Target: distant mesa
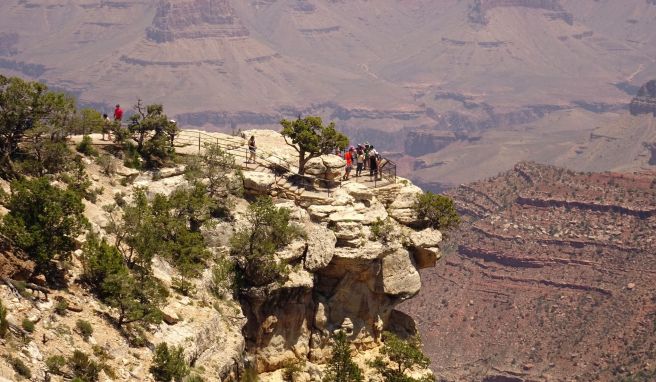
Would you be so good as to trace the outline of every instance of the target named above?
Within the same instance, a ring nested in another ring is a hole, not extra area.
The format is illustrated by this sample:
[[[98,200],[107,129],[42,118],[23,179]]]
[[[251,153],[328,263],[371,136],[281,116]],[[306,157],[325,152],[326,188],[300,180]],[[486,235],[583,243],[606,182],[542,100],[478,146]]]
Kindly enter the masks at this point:
[[[656,80],[651,80],[644,85],[639,89],[637,94],[631,102],[630,107],[630,111],[632,115],[649,114],[653,114],[656,118]]]
[[[226,38],[243,38],[249,36],[249,31],[234,13],[233,9],[226,0],[192,0],[176,1],[166,0],[160,2],[151,27],[146,28],[147,38],[158,43],[170,42],[179,39]]]
[[[487,25],[488,21],[486,12],[492,9],[502,7],[520,7],[546,10],[552,12],[545,15],[553,20],[561,20],[570,25],[573,25],[573,14],[566,12],[558,0],[475,0],[471,7],[468,15],[470,22],[477,24]]]

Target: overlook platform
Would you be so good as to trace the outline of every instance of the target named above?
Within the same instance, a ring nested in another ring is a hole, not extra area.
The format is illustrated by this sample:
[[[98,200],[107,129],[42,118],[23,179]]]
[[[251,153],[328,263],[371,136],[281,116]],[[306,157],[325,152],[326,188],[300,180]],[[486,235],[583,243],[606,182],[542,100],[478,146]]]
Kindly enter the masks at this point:
[[[287,194],[292,193],[298,196],[329,195],[335,190],[348,183],[358,183],[370,188],[382,187],[396,182],[396,166],[394,162],[384,159],[381,174],[379,178],[369,176],[369,170],[364,170],[361,177],[355,177],[355,167],[349,180],[342,180],[340,176],[344,175],[345,161],[340,157],[333,155],[327,155],[315,159],[306,166],[306,175],[299,175],[298,170],[298,154],[293,148],[286,144],[283,138],[279,133],[269,130],[249,130],[242,133],[244,137],[255,136],[257,147],[255,161],[248,161],[249,153],[247,139],[218,132],[212,132],[184,129],[175,137],[174,146],[177,153],[183,155],[193,155],[202,154],[207,144],[215,144],[235,158],[235,164],[245,173],[249,173],[248,178],[262,176],[273,175],[274,182],[277,187]],[[102,140],[102,134],[91,134],[92,144],[96,146],[112,146],[114,142],[107,140]],[[82,136],[75,136],[71,139],[76,143],[82,140]]]

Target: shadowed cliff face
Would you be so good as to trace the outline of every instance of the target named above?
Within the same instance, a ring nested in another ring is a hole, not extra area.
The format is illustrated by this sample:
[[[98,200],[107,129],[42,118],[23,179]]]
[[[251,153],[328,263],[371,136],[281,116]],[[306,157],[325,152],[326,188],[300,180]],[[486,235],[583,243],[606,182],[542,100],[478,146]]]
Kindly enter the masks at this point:
[[[653,114],[654,117],[656,117],[656,80],[652,80],[647,83],[640,88],[635,98],[631,102],[630,106],[630,110],[633,115],[646,114]]]
[[[513,170],[490,179],[459,187],[452,193],[466,222],[446,245],[454,251],[444,257],[441,268],[422,271],[424,287],[416,299],[404,304],[404,310],[417,319],[428,353],[432,358],[434,371],[448,380],[514,380],[518,381],[576,379],[582,381],[613,380],[654,367],[649,363],[656,355],[656,338],[653,334],[656,315],[656,294],[651,287],[656,281],[656,269],[652,259],[656,244],[653,233],[656,228],[656,185],[653,172],[635,173],[582,173],[531,163],[519,163]]]
[[[198,0],[172,1],[160,1],[151,27],[146,30],[148,38],[156,42],[169,42],[178,39],[188,38],[193,39],[248,37],[249,31],[240,22],[233,9],[226,0]]]

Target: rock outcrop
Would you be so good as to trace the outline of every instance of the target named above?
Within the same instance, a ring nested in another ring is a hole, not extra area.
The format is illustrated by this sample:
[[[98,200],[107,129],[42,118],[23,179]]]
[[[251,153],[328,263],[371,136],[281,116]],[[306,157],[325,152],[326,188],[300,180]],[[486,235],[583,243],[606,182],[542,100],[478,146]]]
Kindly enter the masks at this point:
[[[276,253],[276,258],[286,261],[289,273],[284,281],[246,289],[217,298],[210,262],[200,277],[192,280],[194,294],[184,296],[173,291],[179,273],[170,263],[156,255],[152,262],[153,275],[172,291],[161,309],[165,322],[149,326],[141,341],[154,345],[161,343],[183,347],[185,358],[194,365],[206,381],[237,381],[245,368],[254,368],[264,380],[276,380],[275,372],[291,364],[305,364],[306,377],[321,381],[322,368],[331,355],[331,339],[336,330],[344,330],[359,353],[378,350],[383,330],[393,330],[402,334],[417,333],[413,320],[395,309],[398,304],[416,295],[421,287],[419,269],[434,266],[440,255],[441,233],[432,229],[417,230],[417,219],[412,209],[414,198],[422,191],[406,180],[362,183],[348,182],[329,190],[306,189],[292,184],[279,170],[298,161],[295,150],[286,145],[280,133],[255,130],[245,133],[256,137],[259,155],[280,161],[258,159],[255,163],[244,163],[243,152],[244,139],[213,133],[212,138],[228,140],[234,145],[235,161],[241,169],[245,198],[271,195],[277,207],[289,208],[292,223],[304,231],[304,235]],[[15,329],[24,318],[37,323],[33,336],[41,340],[17,344],[21,349],[16,356],[29,364],[36,379],[43,380],[48,369],[44,361],[53,355],[69,356],[74,348],[90,354],[108,354],[104,360],[115,373],[114,381],[153,381],[149,371],[153,346],[133,346],[108,319],[115,312],[97,299],[80,283],[82,250],[77,250],[71,260],[67,276],[70,282],[68,291],[52,291],[49,301],[24,299],[14,290],[0,284],[0,296],[10,312],[9,319]],[[176,188],[188,186],[183,167],[141,172],[119,166],[114,176],[107,175],[91,160],[84,158],[93,186],[103,190],[95,202],[85,201],[85,213],[94,231],[112,240],[105,230],[110,218],[102,208],[117,198],[129,201],[136,188],[146,188],[148,198],[158,194],[170,195]],[[231,221],[219,221],[202,231],[208,249],[217,257],[230,256],[229,240],[247,221],[248,200],[230,195]],[[0,276],[25,281],[34,265],[21,259],[0,236]],[[342,174],[344,162],[341,158],[332,155],[316,158],[309,166],[321,176]],[[87,342],[73,331],[77,320],[86,320],[94,327],[93,334]],[[56,313],[56,301],[67,301],[69,314],[63,315]],[[179,155],[198,153],[198,147],[176,146]],[[11,368],[0,358],[0,374]],[[91,135],[95,143],[106,145],[98,135]],[[0,345],[0,355],[7,353]],[[73,144],[82,138],[73,137]]]
[[[640,88],[637,94],[633,99],[630,104],[630,111],[633,115],[646,114],[651,114],[656,118],[656,80],[652,80],[647,83]]]
[[[157,43],[169,42],[180,39],[225,38],[243,38],[249,36],[249,30],[242,25],[228,1],[222,0],[190,0],[176,1],[166,0],[159,2],[156,14],[151,27],[146,30],[148,38]]]

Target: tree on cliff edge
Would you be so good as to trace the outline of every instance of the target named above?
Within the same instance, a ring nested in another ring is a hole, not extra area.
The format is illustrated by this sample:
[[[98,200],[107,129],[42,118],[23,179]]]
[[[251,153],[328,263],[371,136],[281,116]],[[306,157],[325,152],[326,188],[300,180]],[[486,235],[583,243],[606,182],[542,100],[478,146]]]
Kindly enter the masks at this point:
[[[316,116],[309,116],[302,119],[300,117],[293,121],[284,119],[279,122],[283,127],[281,134],[282,134],[287,144],[294,148],[299,154],[299,174],[303,175],[305,171],[305,165],[310,159],[334,152],[335,148],[344,149],[348,144],[348,138],[343,134],[336,130],[334,122],[331,122],[328,126],[324,126],[321,118]]]
[[[332,356],[326,368],[326,373],[323,379],[323,382],[359,382],[364,381],[361,370],[358,365],[353,362],[351,354],[350,344],[345,333],[341,331],[334,336],[334,343],[332,351]]]

